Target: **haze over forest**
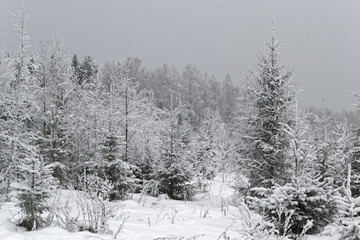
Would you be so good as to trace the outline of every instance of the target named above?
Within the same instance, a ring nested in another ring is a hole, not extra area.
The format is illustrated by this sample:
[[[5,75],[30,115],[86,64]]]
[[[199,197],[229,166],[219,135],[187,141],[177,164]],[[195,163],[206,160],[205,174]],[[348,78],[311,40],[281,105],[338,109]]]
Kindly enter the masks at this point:
[[[94,56],[98,63],[123,58],[127,56],[140,58],[146,68],[153,69],[165,63],[181,69],[188,63],[195,64],[201,71],[214,74],[219,81],[225,80],[225,74],[229,73],[235,83],[242,84],[247,72],[256,61],[256,55],[262,48],[263,40],[269,40],[272,30],[272,17],[276,19],[277,36],[284,45],[280,50],[281,55],[280,60],[287,67],[294,70],[293,80],[303,92],[299,99],[300,106],[313,106],[321,107],[322,97],[326,98],[328,108],[338,113],[344,109],[354,110],[353,105],[357,100],[348,92],[360,90],[360,25],[360,2],[355,0],[345,2],[332,0],[306,1],[229,1],[221,2],[213,0],[189,1],[110,1],[105,4],[101,1],[88,0],[68,1],[40,1],[24,1],[25,10],[31,14],[28,24],[27,30],[31,38],[30,43],[35,49],[39,48],[40,39],[47,39],[57,33],[64,39],[68,55],[76,54],[81,58],[87,55]],[[22,5],[22,0],[3,0],[0,4],[0,29],[4,34],[0,39],[0,46],[14,51],[18,43],[13,33],[8,11],[16,12]]]

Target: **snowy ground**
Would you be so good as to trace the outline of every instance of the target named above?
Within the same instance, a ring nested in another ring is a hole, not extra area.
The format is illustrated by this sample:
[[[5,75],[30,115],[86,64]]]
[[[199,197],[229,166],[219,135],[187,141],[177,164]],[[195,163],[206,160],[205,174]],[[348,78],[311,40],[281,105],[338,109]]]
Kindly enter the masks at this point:
[[[227,229],[227,235],[232,240],[246,239],[240,236],[242,226],[241,221],[241,215],[238,208],[233,206],[228,205],[226,215],[221,211],[221,205],[222,199],[229,203],[232,202],[232,192],[228,185],[223,183],[219,177],[212,182],[209,193],[198,193],[196,201],[186,202],[166,199],[165,197],[156,198],[150,197],[140,199],[140,195],[134,195],[132,199],[123,202],[111,203],[122,207],[119,210],[118,218],[112,218],[109,222],[109,226],[113,233],[116,233],[123,219],[127,218],[121,231],[118,235],[116,239],[137,240],[168,239],[180,240],[181,239],[212,240],[223,239],[222,234]],[[114,234],[95,234],[87,232],[82,232],[70,233],[58,227],[50,227],[37,231],[27,232],[22,228],[16,226],[13,222],[18,211],[14,203],[5,203],[0,210],[0,240],[65,240],[65,239],[78,240],[113,239]],[[328,236],[308,236],[308,240],[332,239]]]

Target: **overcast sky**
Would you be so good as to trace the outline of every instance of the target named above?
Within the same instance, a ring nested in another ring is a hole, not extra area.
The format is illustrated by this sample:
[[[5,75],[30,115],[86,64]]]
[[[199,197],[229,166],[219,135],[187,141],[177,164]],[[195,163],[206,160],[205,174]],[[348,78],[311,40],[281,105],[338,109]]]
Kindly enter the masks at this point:
[[[264,39],[270,41],[272,30],[272,18],[276,18],[276,31],[278,39],[283,43],[280,53],[280,62],[290,69],[294,69],[293,81],[303,90],[300,101],[302,106],[321,105],[322,96],[326,98],[327,106],[334,111],[351,110],[356,100],[348,91],[360,93],[360,0],[303,0],[299,1],[281,0],[129,0],[25,0],[25,9],[31,16],[27,24],[27,30],[34,48],[38,48],[41,39],[47,39],[57,33],[63,37],[70,57],[76,52],[81,58],[87,55],[93,55],[99,63],[106,60],[121,59],[126,56],[139,57],[145,67],[151,69],[166,63],[182,69],[187,63],[195,64],[200,70],[213,74],[221,81],[227,72],[231,74],[233,81],[241,83],[246,73],[256,62],[256,55],[262,48]],[[7,10],[15,12],[22,6],[23,1],[13,0],[0,0],[0,30],[4,33],[0,40],[0,47],[14,50],[17,43]]]

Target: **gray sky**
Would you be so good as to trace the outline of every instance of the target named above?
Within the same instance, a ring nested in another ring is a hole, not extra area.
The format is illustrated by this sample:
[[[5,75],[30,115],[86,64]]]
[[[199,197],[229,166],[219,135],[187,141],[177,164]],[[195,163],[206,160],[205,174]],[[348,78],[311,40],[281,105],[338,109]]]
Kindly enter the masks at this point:
[[[299,1],[281,0],[126,0],[121,0],[0,0],[0,29],[4,34],[0,39],[2,48],[15,49],[17,43],[7,10],[15,12],[25,3],[25,9],[31,16],[28,22],[27,30],[31,38],[31,44],[38,49],[40,39],[47,39],[57,33],[64,38],[70,58],[75,52],[81,58],[87,55],[95,56],[98,62],[115,59],[120,59],[126,56],[138,57],[143,60],[143,64],[148,70],[166,63],[182,69],[187,63],[195,64],[200,70],[213,74],[220,80],[224,79],[225,73],[229,72],[235,82],[241,82],[247,70],[251,68],[256,61],[256,55],[263,47],[263,39],[270,40],[272,31],[272,17],[276,18],[276,31],[279,40],[284,44],[280,51],[280,61],[287,67],[294,70],[293,80],[303,90],[300,101],[302,106],[321,105],[322,96],[326,98],[327,106],[333,110],[352,109],[356,100],[348,91],[360,93],[360,0],[303,0]]]

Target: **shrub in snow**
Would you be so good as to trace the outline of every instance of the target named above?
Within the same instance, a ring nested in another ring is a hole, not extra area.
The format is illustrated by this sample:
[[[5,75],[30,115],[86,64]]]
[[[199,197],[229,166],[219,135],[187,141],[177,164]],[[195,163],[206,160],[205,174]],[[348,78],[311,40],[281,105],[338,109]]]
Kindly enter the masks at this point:
[[[51,213],[51,224],[57,226],[58,226],[71,232],[82,231],[87,231],[95,233],[110,233],[108,226],[108,220],[116,214],[119,207],[111,206],[108,198],[104,197],[110,194],[106,187],[100,190],[104,194],[99,194],[99,192],[76,192],[76,194],[70,194],[67,199],[63,199],[59,194],[53,203],[53,207]]]
[[[69,169],[67,166],[59,162],[54,162],[50,164],[50,166],[53,170],[53,174],[52,172],[53,177],[55,177],[59,183],[60,186],[64,188],[65,188],[69,187],[70,183],[70,181],[68,177]]]
[[[250,192],[251,187],[250,186],[250,182],[248,178],[241,174],[236,174],[235,177],[234,182],[231,187],[235,190],[236,198],[239,199],[241,200],[239,201],[245,201]]]
[[[247,205],[243,203],[241,203],[239,208],[241,216],[241,222],[242,226],[240,234],[241,235],[246,239],[276,239],[276,235],[278,232],[275,228],[274,224],[270,222],[264,220],[260,217],[257,218],[252,215]]]
[[[271,188],[251,188],[252,196],[247,198],[247,201],[251,207],[258,209],[259,211],[266,219],[274,224],[280,235],[284,235],[293,234],[298,235],[302,233],[305,227],[308,228],[311,221],[314,224],[308,229],[309,233],[316,233],[332,221],[337,212],[337,206],[333,197],[327,189],[329,181],[322,182],[308,178],[303,177],[301,178],[295,179],[290,183],[288,183],[283,186],[276,185]]]
[[[84,171],[84,175],[82,179],[83,183],[83,192],[85,192],[94,197],[96,196],[99,197],[103,197],[101,198],[106,199],[110,198],[110,195],[113,188],[113,185],[110,180],[105,180],[99,177],[95,174],[96,175],[90,174],[86,174],[86,171]]]

